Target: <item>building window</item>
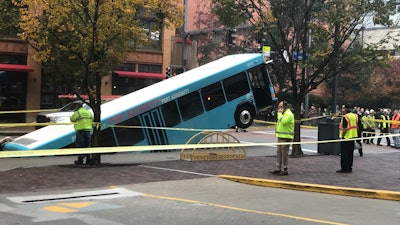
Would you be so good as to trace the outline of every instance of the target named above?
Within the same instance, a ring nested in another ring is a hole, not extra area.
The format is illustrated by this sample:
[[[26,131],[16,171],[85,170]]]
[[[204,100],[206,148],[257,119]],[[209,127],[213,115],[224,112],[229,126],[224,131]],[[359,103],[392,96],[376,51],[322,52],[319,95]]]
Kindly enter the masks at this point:
[[[138,71],[141,72],[158,73],[162,73],[162,66],[160,65],[143,64],[142,64],[139,64],[139,66]]]
[[[9,27],[7,28],[0,29],[0,36],[7,37],[18,38],[17,32],[18,33],[16,28],[12,27]]]
[[[116,70],[123,71],[136,71],[136,64],[134,63],[121,63],[117,68]]]
[[[27,65],[27,56],[25,55],[16,55],[4,54],[0,54],[0,63],[3,64],[12,64]]]
[[[12,72],[0,71],[0,111],[24,110],[26,106],[26,92],[27,72]],[[0,121],[15,122],[25,122],[25,113],[17,113],[15,114],[0,114]]]
[[[145,49],[160,50],[162,49],[161,40],[162,34],[161,30],[161,26],[158,20],[157,15],[143,8],[140,8],[139,11],[140,20],[140,24],[142,28],[147,35],[147,39],[148,43],[139,47],[141,49]]]

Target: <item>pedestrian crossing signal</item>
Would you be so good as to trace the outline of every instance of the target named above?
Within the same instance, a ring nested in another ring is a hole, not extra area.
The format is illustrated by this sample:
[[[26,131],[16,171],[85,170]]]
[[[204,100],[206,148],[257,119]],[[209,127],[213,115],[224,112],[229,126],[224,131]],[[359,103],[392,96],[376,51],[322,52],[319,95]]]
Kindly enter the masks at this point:
[[[166,69],[166,78],[170,78],[172,74],[171,71],[172,73],[171,68],[169,65]]]
[[[227,31],[227,35],[226,40],[227,38],[227,44],[230,46],[235,46],[236,44],[236,40],[237,36],[236,34],[237,30],[235,29],[231,29]]]

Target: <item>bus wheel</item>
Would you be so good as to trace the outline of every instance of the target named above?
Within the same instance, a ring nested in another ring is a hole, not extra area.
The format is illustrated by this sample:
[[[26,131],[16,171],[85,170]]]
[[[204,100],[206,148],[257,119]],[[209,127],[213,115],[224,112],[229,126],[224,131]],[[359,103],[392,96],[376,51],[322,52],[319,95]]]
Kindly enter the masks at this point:
[[[254,115],[254,111],[251,106],[245,105],[241,105],[243,106],[239,106],[235,112],[235,119],[236,125],[240,128],[245,129],[249,127],[250,127],[253,122]]]

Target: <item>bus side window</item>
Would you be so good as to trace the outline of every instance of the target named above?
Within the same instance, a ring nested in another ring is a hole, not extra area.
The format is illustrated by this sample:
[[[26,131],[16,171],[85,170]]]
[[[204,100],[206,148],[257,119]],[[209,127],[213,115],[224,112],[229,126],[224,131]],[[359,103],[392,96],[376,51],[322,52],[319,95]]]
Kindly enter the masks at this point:
[[[102,131],[101,132],[101,137],[100,146],[105,147],[115,146],[117,145],[115,141],[114,134],[112,128],[107,128]]]
[[[223,81],[223,85],[227,96],[227,100],[229,101],[233,100],[250,92],[250,89],[248,83],[246,74],[243,72],[240,73],[235,75],[231,77],[227,78]]]
[[[199,93],[198,91],[195,91],[179,98],[178,101],[179,109],[181,113],[182,117],[183,120],[186,121],[199,115],[203,113],[203,109],[202,104]]]
[[[116,146],[117,144],[114,137],[114,131],[115,132],[119,147],[120,146],[128,146],[133,145],[145,139],[144,138],[143,132],[141,128],[132,128],[126,127],[122,128],[117,126],[141,126],[140,121],[138,117],[134,117],[130,119],[129,119],[118,124],[116,126],[113,133],[113,128],[106,128],[106,129],[102,131],[101,138],[101,146],[106,147],[112,146]]]
[[[201,92],[202,97],[206,111],[209,111],[225,103],[225,99],[220,82],[219,82],[212,84],[202,89]]]
[[[144,140],[144,135],[142,129],[143,128],[134,128],[116,127],[115,130],[116,135],[120,146],[127,146],[134,145],[139,142],[143,140]],[[120,123],[117,125],[124,126],[141,126],[139,118],[137,116]]]
[[[167,103],[162,105],[161,106],[161,110],[164,120],[166,128],[167,127],[173,127],[179,124],[181,121],[179,114],[179,112],[175,101],[171,101]]]

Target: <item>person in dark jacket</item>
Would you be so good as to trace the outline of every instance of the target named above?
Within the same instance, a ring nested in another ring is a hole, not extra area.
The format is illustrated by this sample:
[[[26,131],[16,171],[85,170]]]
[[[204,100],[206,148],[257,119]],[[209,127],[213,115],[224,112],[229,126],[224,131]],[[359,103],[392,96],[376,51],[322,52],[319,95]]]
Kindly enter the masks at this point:
[[[358,112],[358,136],[359,138],[362,137],[363,127],[362,119],[363,117],[363,112]],[[363,155],[362,143],[361,138],[360,140],[356,140],[356,142],[358,146],[358,151],[361,158]]]

